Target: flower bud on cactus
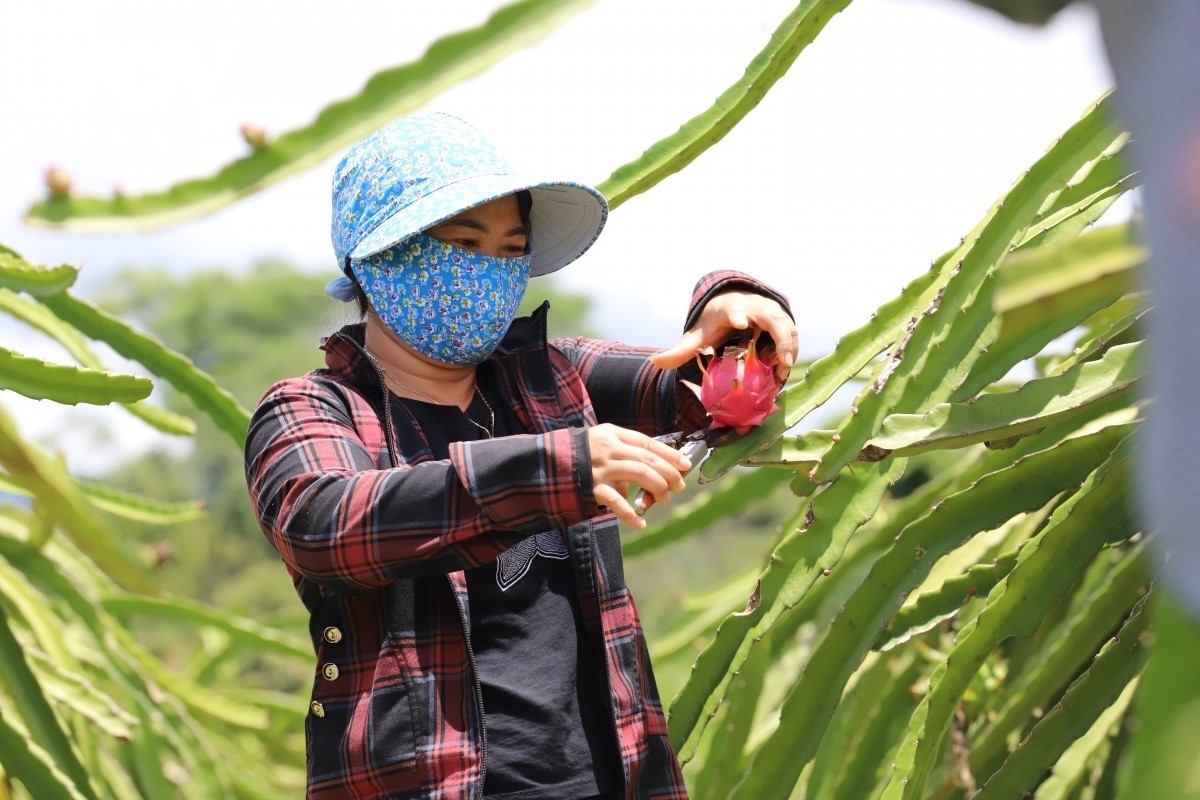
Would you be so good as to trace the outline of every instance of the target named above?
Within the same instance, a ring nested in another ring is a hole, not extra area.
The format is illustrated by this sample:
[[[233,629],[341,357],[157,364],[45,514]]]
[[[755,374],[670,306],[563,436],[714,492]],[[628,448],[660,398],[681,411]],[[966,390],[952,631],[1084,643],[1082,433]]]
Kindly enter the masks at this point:
[[[71,179],[69,174],[62,168],[58,166],[52,166],[45,171],[44,179],[52,198],[57,199],[61,199],[65,198],[70,194],[71,184]]]
[[[252,123],[246,123],[241,126],[241,132],[244,139],[256,152],[264,149],[269,145],[267,134],[265,130],[262,126]]]
[[[704,370],[700,396],[701,402],[712,418],[714,426],[730,426],[741,434],[758,425],[769,415],[779,409],[774,400],[781,386],[774,373],[773,363],[757,358],[755,344],[752,340],[747,348],[727,348],[722,356],[711,361]]]

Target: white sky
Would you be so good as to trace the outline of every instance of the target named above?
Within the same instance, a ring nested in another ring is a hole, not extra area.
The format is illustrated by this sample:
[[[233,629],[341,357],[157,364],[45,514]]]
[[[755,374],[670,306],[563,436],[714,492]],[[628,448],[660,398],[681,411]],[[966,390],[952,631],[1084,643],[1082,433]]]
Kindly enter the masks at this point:
[[[1072,7],[1044,30],[1021,27],[960,0],[857,0],[835,18],[763,101],[732,133],[681,173],[618,209],[594,248],[556,280],[595,296],[595,324],[606,336],[664,347],[677,334],[694,279],[713,268],[740,268],[766,280],[792,297],[804,357],[819,357],[974,225],[990,204],[1111,83],[1091,8]],[[44,168],[61,163],[84,193],[141,192],[211,172],[245,152],[238,126],[250,120],[278,133],[308,122],[325,103],[354,94],[376,71],[415,59],[439,35],[477,25],[502,1],[210,2],[188,5],[137,0],[0,4],[0,110],[0,241],[41,263],[82,263],[84,294],[123,265],[241,268],[270,255],[335,275],[328,235],[328,182],[334,160],[203,220],[147,235],[103,237],[44,232],[23,226],[22,211],[41,194]],[[456,113],[482,128],[518,166],[595,184],[707,106],[737,78],[795,2],[791,0],[601,0],[549,36],[426,106]],[[2,394],[4,403],[20,415],[26,431],[51,439],[52,406]],[[0,321],[4,344],[26,352],[44,352],[24,329]],[[145,429],[114,410],[103,416],[139,437]]]

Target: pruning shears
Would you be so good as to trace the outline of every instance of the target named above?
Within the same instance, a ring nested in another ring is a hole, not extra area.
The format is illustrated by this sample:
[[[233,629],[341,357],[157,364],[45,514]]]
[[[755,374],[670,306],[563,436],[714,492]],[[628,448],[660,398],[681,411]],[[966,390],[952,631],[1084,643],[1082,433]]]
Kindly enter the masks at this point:
[[[732,441],[742,436],[731,426],[710,426],[685,434],[681,430],[662,435],[654,438],[681,452],[692,462],[692,469],[698,468],[707,456],[712,448]],[[654,497],[644,489],[639,489],[633,501],[634,510],[641,517],[654,503]]]

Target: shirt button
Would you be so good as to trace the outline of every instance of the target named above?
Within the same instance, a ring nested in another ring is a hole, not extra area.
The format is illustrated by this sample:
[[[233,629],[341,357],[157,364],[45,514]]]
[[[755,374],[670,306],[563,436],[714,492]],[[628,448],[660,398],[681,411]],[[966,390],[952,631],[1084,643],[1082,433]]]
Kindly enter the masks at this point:
[[[322,704],[317,701],[312,701],[310,708],[313,715],[319,718],[323,718],[325,715],[325,710]]]
[[[336,680],[339,676],[339,668],[334,663],[327,663],[322,668],[322,673],[325,679],[332,681]]]
[[[343,637],[342,632],[336,627],[331,626],[325,628],[323,634],[325,640],[330,643],[335,644],[340,642]]]

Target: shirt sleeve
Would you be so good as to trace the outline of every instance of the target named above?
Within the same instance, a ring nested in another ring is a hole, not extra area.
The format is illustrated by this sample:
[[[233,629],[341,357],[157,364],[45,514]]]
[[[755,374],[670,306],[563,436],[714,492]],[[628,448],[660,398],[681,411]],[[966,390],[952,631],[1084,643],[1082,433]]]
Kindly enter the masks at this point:
[[[598,422],[615,424],[653,436],[675,429],[679,419],[675,372],[657,369],[648,359],[657,349],[585,338],[555,339],[554,348],[569,360],[579,374],[585,386]],[[704,412],[700,409],[701,420]]]
[[[586,429],[569,429],[452,445],[449,459],[378,469],[356,429],[349,389],[310,377],[281,381],[269,391],[253,415],[246,444],[247,479],[256,516],[265,535],[290,567],[317,583],[365,588],[382,586],[398,578],[452,571],[482,565],[528,535],[580,522],[599,513],[593,498],[588,456]]]
[[[742,272],[731,270],[721,270],[709,273],[699,280],[694,288],[688,314],[683,328],[685,332],[695,324],[707,302],[717,295],[731,291],[744,291],[756,293],[773,299],[780,304],[784,311],[795,319],[786,296],[764,283]]]

